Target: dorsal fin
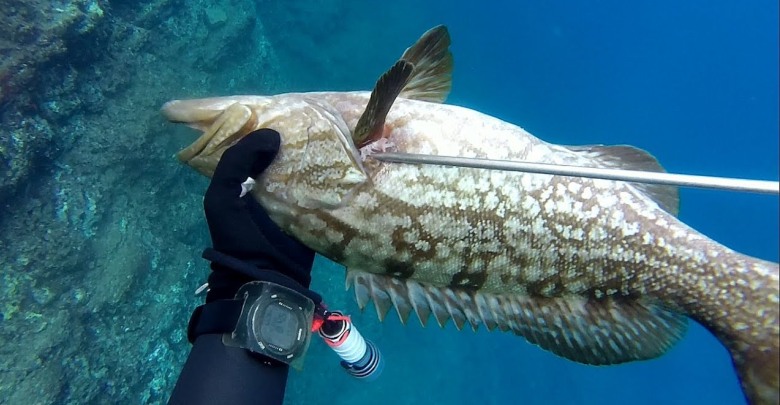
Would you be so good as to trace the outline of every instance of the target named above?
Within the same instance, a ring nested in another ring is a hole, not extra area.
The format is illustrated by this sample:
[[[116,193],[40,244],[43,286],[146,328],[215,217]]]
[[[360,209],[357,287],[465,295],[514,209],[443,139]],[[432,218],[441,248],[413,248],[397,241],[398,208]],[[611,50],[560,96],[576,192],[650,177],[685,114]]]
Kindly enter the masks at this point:
[[[404,60],[399,60],[384,74],[378,80],[370,96],[370,98],[365,110],[359,119],[353,134],[353,141],[358,149],[365,145],[377,140],[382,136],[385,120],[390,109],[393,103],[409,80],[412,74],[414,67],[411,63]]]
[[[603,145],[584,145],[580,146],[565,146],[570,150],[586,154],[602,163],[607,167],[631,170],[665,172],[665,170],[653,156],[644,150],[628,145],[607,146]],[[641,183],[631,183],[657,203],[661,208],[677,217],[679,210],[679,189],[675,186]]]
[[[405,51],[401,58],[413,64],[414,70],[410,80],[401,93],[401,97],[418,100],[440,103],[445,101],[451,89],[451,83],[453,64],[453,58],[449,48],[451,41],[447,28],[442,24],[429,30],[422,35],[419,40]]]
[[[424,326],[431,313],[442,327],[451,318],[459,330],[468,322],[475,331],[480,323],[491,330],[511,331],[533,343],[562,357],[585,364],[603,365],[655,358],[664,353],[682,338],[687,328],[687,319],[682,315],[655,304],[625,297],[589,298],[578,296],[556,297],[535,297],[505,294],[501,295],[429,285],[408,279],[404,280],[383,275],[350,270],[347,275],[347,286],[354,286],[358,305],[363,309],[370,299],[374,303],[381,320],[390,307],[395,307],[402,321],[406,322],[410,313],[414,310]]]

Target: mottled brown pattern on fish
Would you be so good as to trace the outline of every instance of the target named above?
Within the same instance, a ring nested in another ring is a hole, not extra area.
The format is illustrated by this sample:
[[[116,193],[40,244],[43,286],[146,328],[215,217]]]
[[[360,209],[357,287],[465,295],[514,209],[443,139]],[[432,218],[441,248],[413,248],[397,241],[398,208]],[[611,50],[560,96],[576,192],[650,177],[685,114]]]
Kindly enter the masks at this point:
[[[491,225],[497,240],[506,251],[507,265],[489,278],[481,288],[489,291],[527,293],[532,295],[553,296],[564,294],[582,294],[598,298],[613,295],[654,299],[690,315],[709,327],[728,345],[751,324],[756,326],[755,344],[759,347],[777,348],[778,323],[777,308],[777,265],[741,255],[708,239],[657,208],[647,209],[653,204],[627,184],[548,176],[544,186],[533,189],[525,188],[522,183],[493,185],[498,201],[510,200],[514,190],[535,201],[541,206],[551,201],[559,202],[568,195],[572,200],[570,206],[548,210],[542,209],[535,215],[529,215],[527,210],[519,210],[500,218],[485,206],[484,199],[476,203],[477,210],[466,216],[455,210],[441,207],[440,200],[429,200],[417,215],[432,214],[455,222],[481,219]],[[436,272],[454,273],[456,267],[442,259],[437,265],[415,270],[416,279],[435,283],[441,281]],[[409,215],[415,209],[388,196],[380,205],[384,215],[394,213]],[[484,259],[479,242],[470,235],[457,241],[467,241],[473,253],[459,260],[467,264]],[[537,231],[507,232],[506,220],[514,215],[527,225],[539,221]],[[405,176],[414,179],[402,189],[415,194],[415,183],[424,184],[435,180],[434,176],[427,177],[422,173],[425,169],[415,169],[415,176]],[[404,151],[437,154],[437,150],[422,152],[420,145],[399,143]],[[525,159],[533,145],[527,145],[511,158]],[[460,154],[476,156],[490,155],[478,147]],[[452,188],[450,183],[439,181],[436,186],[439,193]],[[410,122],[399,125],[390,118],[388,124],[401,129]],[[610,210],[598,196],[614,202]],[[757,271],[769,279],[750,279]],[[485,196],[473,190],[466,197]],[[569,190],[570,185],[578,185],[579,193]],[[573,237],[572,232],[582,232],[583,238]],[[582,214],[597,210],[590,219]],[[461,177],[470,169],[458,169]],[[590,189],[590,199],[584,195],[586,188]],[[571,164],[576,158],[562,162]],[[762,325],[755,325],[757,318]]]
[[[285,137],[281,154],[260,182],[255,194],[279,225],[314,249],[354,270],[413,280],[430,286],[459,287],[456,291],[492,293],[500,304],[512,308],[518,296],[530,305],[554,305],[553,297],[585,297],[588,305],[599,302],[650,302],[689,315],[707,327],[730,349],[743,378],[760,375],[758,387],[767,380],[767,371],[757,369],[766,358],[777,358],[780,338],[777,264],[741,255],[703,236],[667,212],[629,183],[458,168],[382,164],[369,159],[360,162],[355,151],[340,147],[355,126],[368,98],[368,93],[309,93],[260,98],[238,97],[229,101],[267,105],[269,99],[281,106],[269,113],[257,108],[257,125],[278,129]],[[589,157],[557,145],[546,144],[516,126],[458,107],[398,99],[388,115],[385,127],[394,148],[405,152],[521,160],[586,166],[599,164]],[[333,156],[330,173],[306,154]],[[214,160],[206,160],[200,170],[206,174]],[[501,326],[520,331],[524,325],[510,324]],[[310,165],[298,171],[300,161]]]

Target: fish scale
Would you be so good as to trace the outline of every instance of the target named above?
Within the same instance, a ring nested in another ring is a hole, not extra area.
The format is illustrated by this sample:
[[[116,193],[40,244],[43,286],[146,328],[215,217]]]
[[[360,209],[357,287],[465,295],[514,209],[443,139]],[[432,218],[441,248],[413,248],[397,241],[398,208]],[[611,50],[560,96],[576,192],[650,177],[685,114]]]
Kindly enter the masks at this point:
[[[178,158],[209,177],[225,149],[256,128],[274,128],[283,136],[279,154],[257,182],[253,195],[281,228],[311,248],[347,267],[347,282],[362,309],[372,301],[381,319],[393,307],[404,323],[413,312],[424,325],[431,316],[442,326],[451,319],[457,328],[485,326],[490,330],[510,331],[547,350],[574,361],[601,365],[648,359],[662,355],[684,335],[689,317],[709,329],[730,351],[747,399],[756,404],[778,404],[780,340],[780,281],[777,264],[742,255],[710,239],[676,219],[679,194],[674,187],[572,177],[440,166],[391,164],[372,159],[371,154],[384,151],[549,163],[589,167],[663,171],[657,161],[645,151],[625,145],[560,146],[544,142],[517,126],[467,108],[443,104],[451,85],[452,60],[447,29],[441,26],[427,31],[380,79],[372,92],[319,92],[170,101],[162,110],[171,121],[182,122],[204,132],[199,139],[181,152]]]

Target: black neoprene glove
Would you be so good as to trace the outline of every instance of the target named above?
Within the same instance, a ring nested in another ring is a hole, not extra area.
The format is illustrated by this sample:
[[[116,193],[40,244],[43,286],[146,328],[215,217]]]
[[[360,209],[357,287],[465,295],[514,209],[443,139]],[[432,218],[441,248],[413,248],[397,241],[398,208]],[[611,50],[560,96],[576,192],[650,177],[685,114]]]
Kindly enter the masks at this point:
[[[259,129],[246,136],[224,152],[216,168],[204,198],[204,207],[214,249],[221,253],[237,258],[260,269],[275,270],[308,287],[311,281],[310,274],[314,256],[313,251],[285,234],[274,224],[262,208],[249,193],[243,197],[239,197],[242,189],[241,185],[248,177],[257,178],[272,162],[279,150],[281,141],[279,132],[269,129]],[[212,272],[209,278],[209,291],[206,301],[233,298],[237,290],[244,284],[254,280],[250,275],[242,274],[217,264],[212,264]]]

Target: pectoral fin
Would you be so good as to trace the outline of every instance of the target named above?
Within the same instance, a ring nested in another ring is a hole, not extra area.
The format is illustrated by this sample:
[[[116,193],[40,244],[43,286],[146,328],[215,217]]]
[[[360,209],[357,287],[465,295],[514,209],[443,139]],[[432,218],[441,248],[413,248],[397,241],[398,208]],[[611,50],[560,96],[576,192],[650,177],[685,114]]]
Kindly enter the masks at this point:
[[[468,322],[474,330],[482,323],[490,330],[511,331],[533,343],[562,357],[585,364],[603,365],[655,358],[664,353],[683,337],[687,327],[686,317],[657,305],[636,300],[610,298],[599,300],[577,297],[545,298],[514,295],[499,295],[428,285],[411,280],[403,280],[387,276],[349,270],[347,277],[347,286],[354,286],[358,304],[361,308],[373,301],[382,320],[390,307],[395,307],[402,321],[406,322],[411,311],[415,311],[424,326],[431,313],[441,327],[451,318],[459,330]]]
[[[447,28],[441,25],[431,29],[422,35],[416,43],[405,51],[401,58],[413,64],[414,68],[413,74],[399,96],[406,98],[439,103],[444,103],[451,89],[451,81],[453,65],[453,58],[449,48],[451,41]]]
[[[372,92],[368,103],[356,126],[353,136],[353,141],[358,149],[381,138],[384,130],[385,119],[393,103],[409,79],[414,68],[412,64],[403,60],[399,60],[391,69],[381,76]]]
[[[377,82],[364,112],[360,118],[353,134],[353,140],[358,149],[381,138],[383,134],[385,119],[395,99],[400,96],[406,98],[440,103],[445,100],[451,89],[451,76],[453,64],[452,54],[449,50],[450,37],[446,26],[437,26],[424,33],[418,41],[406,50],[402,56]]]

